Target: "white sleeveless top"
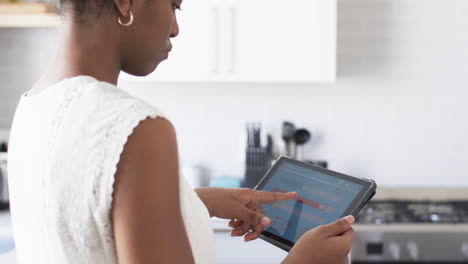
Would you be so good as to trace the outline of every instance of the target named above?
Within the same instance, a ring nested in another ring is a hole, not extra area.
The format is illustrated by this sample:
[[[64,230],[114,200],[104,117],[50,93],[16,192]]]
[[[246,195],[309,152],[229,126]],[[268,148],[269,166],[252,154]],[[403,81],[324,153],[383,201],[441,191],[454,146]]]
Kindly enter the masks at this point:
[[[158,110],[109,83],[101,82],[89,76],[79,76],[61,81],[36,95],[28,96],[23,95],[16,111],[11,132],[8,162],[12,217],[18,263],[35,263],[54,264],[78,263],[115,264],[117,260],[111,220],[111,207],[114,178],[120,155],[129,136],[140,121],[149,118],[166,117]],[[207,209],[194,191],[184,178],[180,177],[180,198],[182,214],[195,262],[204,264],[215,263],[212,229]]]

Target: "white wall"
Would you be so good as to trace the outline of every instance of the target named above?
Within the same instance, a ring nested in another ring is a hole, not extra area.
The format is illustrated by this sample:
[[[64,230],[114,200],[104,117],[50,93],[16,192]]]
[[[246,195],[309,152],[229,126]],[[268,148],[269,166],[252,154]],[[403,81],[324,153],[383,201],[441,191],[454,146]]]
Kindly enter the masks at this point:
[[[260,85],[240,84],[121,84],[130,92],[141,97],[154,105],[170,116],[177,129],[183,165],[200,164],[211,167],[215,175],[226,174],[241,175],[243,166],[240,157],[240,135],[244,132],[246,120],[264,120],[264,127],[273,133],[279,140],[281,121],[290,119],[300,126],[310,128],[315,137],[306,149],[306,158],[327,159],[332,169],[359,176],[374,178],[381,185],[468,185],[468,69],[468,0],[339,0],[338,57],[339,81],[334,84],[294,85],[264,84]]]

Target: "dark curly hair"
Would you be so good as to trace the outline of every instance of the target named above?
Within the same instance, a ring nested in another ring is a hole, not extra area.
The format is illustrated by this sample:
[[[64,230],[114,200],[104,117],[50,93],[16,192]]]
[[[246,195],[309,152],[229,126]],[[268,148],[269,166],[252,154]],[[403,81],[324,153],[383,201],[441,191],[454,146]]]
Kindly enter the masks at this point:
[[[93,17],[98,18],[105,12],[111,10],[114,5],[114,0],[58,0],[57,5],[58,9],[62,15],[69,13],[73,14],[74,18],[75,19],[80,22],[85,22],[86,18]]]

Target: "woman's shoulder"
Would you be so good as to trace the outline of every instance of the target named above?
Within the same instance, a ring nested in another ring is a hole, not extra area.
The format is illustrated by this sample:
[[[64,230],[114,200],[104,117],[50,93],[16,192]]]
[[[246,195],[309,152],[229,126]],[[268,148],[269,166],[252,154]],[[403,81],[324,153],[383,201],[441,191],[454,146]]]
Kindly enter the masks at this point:
[[[131,106],[137,108],[142,111],[156,112],[160,115],[164,115],[159,109],[152,105],[142,99],[130,94],[122,88],[115,85],[107,82],[99,81],[93,78],[89,81],[84,89],[87,96],[92,98],[104,107],[113,107],[121,109],[126,106]]]
[[[62,85],[65,91],[60,97],[61,104],[66,104],[62,108],[71,108],[70,115],[80,119],[89,119],[88,121],[92,123],[114,123],[118,119],[122,122],[126,121],[133,122],[142,121],[139,119],[162,117],[169,120],[165,114],[157,108],[142,99],[132,95],[121,88],[111,83],[100,81],[90,76],[77,76],[62,82]]]

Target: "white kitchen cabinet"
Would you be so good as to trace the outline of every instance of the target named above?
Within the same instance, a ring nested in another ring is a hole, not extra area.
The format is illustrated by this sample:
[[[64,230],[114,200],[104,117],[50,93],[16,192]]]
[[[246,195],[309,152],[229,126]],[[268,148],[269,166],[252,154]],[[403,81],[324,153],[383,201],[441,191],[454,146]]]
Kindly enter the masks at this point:
[[[282,0],[200,0],[198,1],[184,1],[183,11],[178,14],[180,29],[180,35],[173,40],[174,48],[168,61],[163,62],[154,73],[146,77],[133,77],[123,73],[120,80],[124,81],[203,82],[330,82],[336,79],[336,18],[337,5],[336,0],[295,0],[286,2]]]
[[[318,82],[335,80],[336,72],[335,68],[336,62],[336,2],[327,0],[295,0],[291,1],[277,0],[237,0],[234,8],[231,9],[233,24],[233,43],[232,51],[234,60],[229,68],[232,78],[236,80],[269,82],[267,81],[284,82]]]

